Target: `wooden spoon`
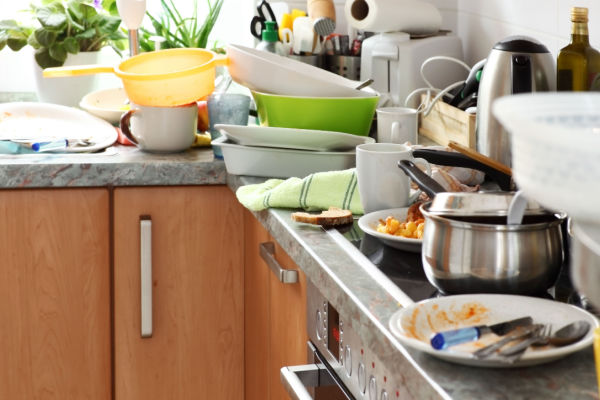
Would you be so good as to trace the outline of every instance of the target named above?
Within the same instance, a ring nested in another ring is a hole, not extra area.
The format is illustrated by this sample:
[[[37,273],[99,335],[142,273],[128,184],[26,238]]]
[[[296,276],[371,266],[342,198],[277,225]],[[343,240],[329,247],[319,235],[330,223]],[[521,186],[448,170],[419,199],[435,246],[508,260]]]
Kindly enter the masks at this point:
[[[480,162],[504,173],[512,177],[512,170],[507,166],[501,163],[470,148],[453,141],[449,141],[448,146],[453,149]]]

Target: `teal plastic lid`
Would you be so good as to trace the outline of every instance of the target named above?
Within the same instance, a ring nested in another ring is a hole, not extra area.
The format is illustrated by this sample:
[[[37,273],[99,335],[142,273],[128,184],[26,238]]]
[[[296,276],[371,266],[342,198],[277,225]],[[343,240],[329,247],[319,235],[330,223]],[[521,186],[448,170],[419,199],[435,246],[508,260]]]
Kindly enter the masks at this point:
[[[272,42],[277,42],[279,39],[278,33],[275,28],[277,22],[273,21],[265,21],[265,28],[262,32],[262,39],[263,41]]]

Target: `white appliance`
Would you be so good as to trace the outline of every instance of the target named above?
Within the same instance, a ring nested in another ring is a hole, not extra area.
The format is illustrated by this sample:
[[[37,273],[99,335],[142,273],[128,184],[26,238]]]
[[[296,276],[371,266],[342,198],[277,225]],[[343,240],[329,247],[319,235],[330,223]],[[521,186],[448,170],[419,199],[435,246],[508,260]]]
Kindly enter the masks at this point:
[[[427,86],[420,74],[420,68],[424,61],[433,56],[447,56],[463,60],[462,42],[457,36],[441,32],[437,34],[425,37],[412,38],[408,33],[400,32],[378,33],[363,41],[361,53],[361,63],[360,82],[369,79],[375,80],[371,87],[381,93],[382,97],[380,105],[404,106],[406,96],[416,89]],[[424,73],[427,79],[437,88],[442,89],[452,83],[464,80],[468,72],[458,64],[447,61],[432,61],[425,66]],[[415,96],[407,106],[417,107],[419,96]]]

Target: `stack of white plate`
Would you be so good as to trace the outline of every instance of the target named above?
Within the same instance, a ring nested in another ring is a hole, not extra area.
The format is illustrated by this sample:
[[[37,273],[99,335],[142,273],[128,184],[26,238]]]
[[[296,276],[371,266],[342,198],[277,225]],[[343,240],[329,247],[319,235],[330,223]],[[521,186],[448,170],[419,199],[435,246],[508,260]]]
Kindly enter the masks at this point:
[[[216,125],[215,128],[219,130],[223,136],[212,142],[212,145],[221,147],[228,173],[236,175],[246,175],[268,177],[304,177],[312,173],[333,170],[344,170],[355,166],[355,146],[365,143],[374,143],[373,138],[338,132],[255,126],[223,125]]]

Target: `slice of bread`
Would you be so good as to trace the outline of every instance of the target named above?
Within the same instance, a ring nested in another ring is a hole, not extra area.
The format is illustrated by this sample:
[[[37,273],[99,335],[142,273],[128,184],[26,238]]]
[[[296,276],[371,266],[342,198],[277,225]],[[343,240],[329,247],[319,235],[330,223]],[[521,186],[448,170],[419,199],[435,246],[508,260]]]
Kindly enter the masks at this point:
[[[353,222],[353,217],[351,211],[342,209],[335,207],[331,207],[326,211],[322,211],[321,214],[311,214],[304,212],[298,212],[292,213],[291,217],[293,221],[325,226],[330,226],[348,224]]]

